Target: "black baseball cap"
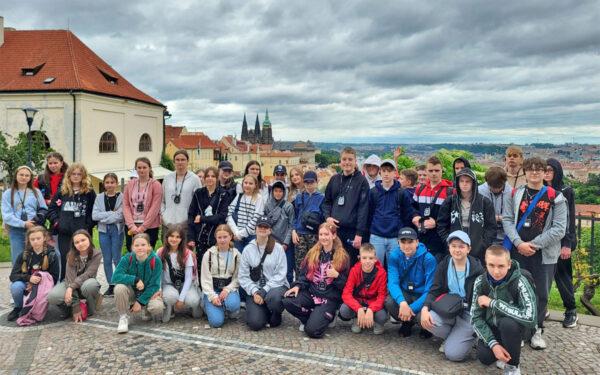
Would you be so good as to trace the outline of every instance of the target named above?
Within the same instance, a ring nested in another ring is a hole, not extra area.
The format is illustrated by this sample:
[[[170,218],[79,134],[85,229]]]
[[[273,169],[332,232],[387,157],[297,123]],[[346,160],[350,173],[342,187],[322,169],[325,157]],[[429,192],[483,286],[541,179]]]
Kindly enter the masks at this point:
[[[233,166],[231,162],[226,160],[219,162],[218,168],[224,170],[233,170]]]
[[[317,175],[315,171],[309,170],[304,173],[303,180],[305,182],[313,182],[317,181]]]
[[[273,172],[275,174],[273,175],[278,174],[287,174],[287,171],[285,166],[280,164],[276,166],[275,167]]]
[[[404,227],[399,231],[398,235],[398,239],[408,239],[417,240],[418,236],[416,232],[413,228],[409,227]]]
[[[257,220],[256,225],[257,227],[261,226],[265,226],[271,228],[271,223],[268,217],[266,216],[260,216]]]

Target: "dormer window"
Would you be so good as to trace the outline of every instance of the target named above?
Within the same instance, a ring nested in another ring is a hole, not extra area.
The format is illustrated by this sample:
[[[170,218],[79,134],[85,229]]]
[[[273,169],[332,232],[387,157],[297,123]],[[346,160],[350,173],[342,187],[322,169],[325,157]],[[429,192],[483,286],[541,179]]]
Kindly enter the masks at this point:
[[[108,82],[113,85],[116,85],[118,82],[118,78],[111,75],[99,68],[98,69],[99,71],[107,81]]]
[[[34,67],[30,67],[22,68],[22,75],[25,76],[34,76],[42,69],[45,64],[45,63],[39,65]]]

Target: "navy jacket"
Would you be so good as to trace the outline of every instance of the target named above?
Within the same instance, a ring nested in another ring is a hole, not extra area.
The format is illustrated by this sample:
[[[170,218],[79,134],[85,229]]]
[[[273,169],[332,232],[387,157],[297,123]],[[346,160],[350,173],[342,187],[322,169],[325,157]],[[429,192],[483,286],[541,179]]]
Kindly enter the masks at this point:
[[[395,181],[388,191],[384,189],[381,181],[376,181],[374,187],[370,190],[369,199],[369,211],[370,233],[385,238],[396,238],[400,229],[406,226],[412,226],[412,219],[418,214],[412,205],[412,196],[409,196],[400,186],[399,182]]]

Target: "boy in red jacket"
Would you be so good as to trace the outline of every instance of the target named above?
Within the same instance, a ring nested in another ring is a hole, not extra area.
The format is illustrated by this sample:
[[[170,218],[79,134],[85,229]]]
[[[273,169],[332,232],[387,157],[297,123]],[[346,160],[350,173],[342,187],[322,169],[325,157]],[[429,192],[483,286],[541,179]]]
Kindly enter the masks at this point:
[[[377,258],[375,248],[370,243],[364,243],[360,249],[360,262],[354,265],[349,273],[348,279],[342,294],[343,303],[340,308],[339,315],[342,320],[348,320],[353,319],[353,323],[351,329],[353,333],[359,333],[364,329],[373,327],[374,334],[378,335],[384,333],[384,325],[387,319],[387,313],[384,308],[384,304],[387,294],[387,275],[384,268]]]

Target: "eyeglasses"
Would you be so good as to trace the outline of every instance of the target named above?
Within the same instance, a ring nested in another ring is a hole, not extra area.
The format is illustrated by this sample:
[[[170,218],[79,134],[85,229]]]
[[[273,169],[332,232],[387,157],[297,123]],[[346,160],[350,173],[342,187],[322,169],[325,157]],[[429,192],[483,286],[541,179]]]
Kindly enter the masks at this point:
[[[529,169],[524,172],[538,173],[542,173],[546,172],[546,169],[542,168],[531,168],[533,169]]]

